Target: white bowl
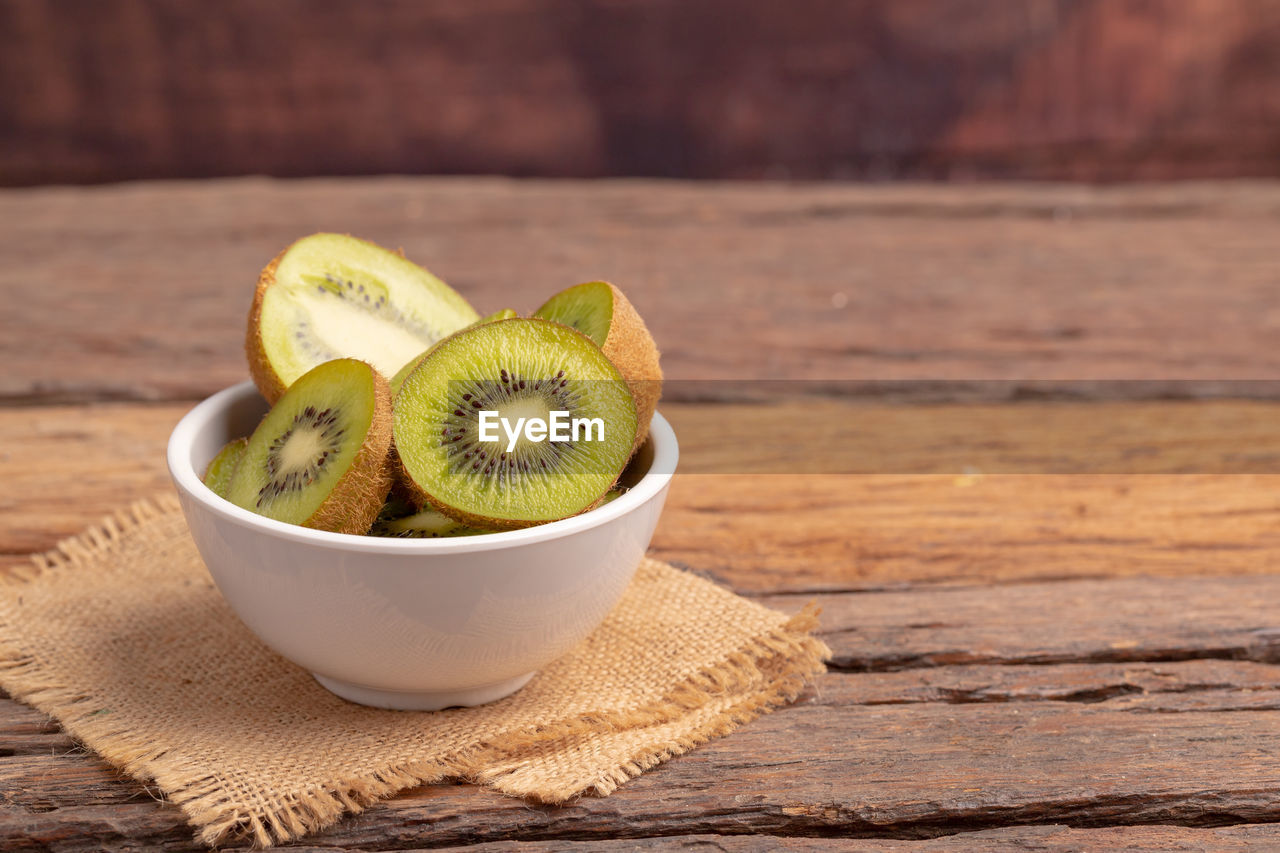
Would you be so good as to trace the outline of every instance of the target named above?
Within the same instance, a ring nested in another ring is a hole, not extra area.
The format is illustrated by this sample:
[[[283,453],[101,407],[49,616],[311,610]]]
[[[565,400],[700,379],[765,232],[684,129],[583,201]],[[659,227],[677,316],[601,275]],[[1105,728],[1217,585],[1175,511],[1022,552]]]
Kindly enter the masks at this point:
[[[168,443],[167,460],[192,537],[217,586],[241,620],[272,649],[309,671],[330,691],[353,702],[387,708],[428,710],[493,701],[519,689],[541,668],[583,641],[621,598],[647,548],[662,509],[678,456],[677,440],[667,420],[655,414],[649,440],[623,478],[633,487],[618,499],[583,515],[527,529],[462,538],[388,539],[317,531],[264,518],[221,499],[200,481],[206,465],[228,440],[250,434],[268,408],[251,382],[223,390],[200,403],[177,424]]]

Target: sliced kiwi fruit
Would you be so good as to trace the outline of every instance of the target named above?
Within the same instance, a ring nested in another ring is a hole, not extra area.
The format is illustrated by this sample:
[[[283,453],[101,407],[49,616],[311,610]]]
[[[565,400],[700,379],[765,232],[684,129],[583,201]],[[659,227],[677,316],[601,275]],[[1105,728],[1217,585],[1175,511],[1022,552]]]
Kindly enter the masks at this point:
[[[399,369],[389,381],[393,397],[397,394],[405,378],[414,369],[430,354],[430,347],[406,363]],[[507,308],[498,311],[484,317],[467,327],[502,320],[516,318],[519,314],[513,309]]]
[[[243,437],[228,442],[210,462],[203,477],[204,484],[221,497],[225,497],[231,480],[248,444],[248,439]]]
[[[630,456],[636,429],[635,401],[617,369],[590,338],[566,326],[543,320],[518,318],[477,325],[441,341],[404,380],[394,406],[395,443],[405,483],[416,504],[432,506],[464,524],[487,529],[513,529],[569,517],[597,505],[617,480]],[[549,423],[551,411],[566,411],[565,419],[599,419],[603,429],[569,442],[536,441],[522,430],[513,447],[505,430],[496,428],[498,441],[480,441],[480,412],[493,411],[516,432],[519,417]]]
[[[625,494],[629,489],[624,487],[616,486],[610,489],[598,506],[602,506],[609,503]]]
[[[438,340],[480,319],[474,309],[447,284],[402,256],[366,241],[342,234],[321,233],[302,238],[283,251],[261,272],[248,321],[246,350],[253,380],[269,402],[274,402],[299,377],[320,363],[348,356],[366,361],[387,377]]]
[[[534,316],[564,324],[580,330],[596,342],[615,365],[629,385],[636,403],[638,423],[635,447],[639,447],[647,437],[650,422],[661,394],[663,376],[659,361],[659,351],[642,318],[619,288],[606,281],[593,281],[573,286],[555,295],[534,312]]]
[[[505,308],[488,315],[482,318],[477,322],[485,323],[508,319],[512,319],[518,317],[518,313],[513,309],[509,308]]]
[[[386,381],[367,363],[354,359],[336,359],[315,367],[296,380],[270,410],[249,439],[224,496],[234,504],[274,519],[321,530],[358,534],[368,531],[390,490],[391,397]]]
[[[476,535],[489,532],[465,525],[431,508],[417,510],[410,504],[393,495],[389,498],[368,532],[372,536],[388,538],[444,538]]]

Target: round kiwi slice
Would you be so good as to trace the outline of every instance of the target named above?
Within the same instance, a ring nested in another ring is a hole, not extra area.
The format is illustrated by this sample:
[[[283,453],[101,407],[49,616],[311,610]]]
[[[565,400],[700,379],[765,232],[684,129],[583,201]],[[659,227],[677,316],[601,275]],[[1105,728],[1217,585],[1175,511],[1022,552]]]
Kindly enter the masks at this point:
[[[203,479],[204,484],[221,497],[225,497],[228,487],[248,443],[248,439],[243,437],[228,442],[210,462],[205,472]]]
[[[390,388],[393,396],[398,394],[403,381],[429,354],[431,350],[428,348],[402,366],[389,381]],[[516,318],[519,314],[513,309],[507,308],[498,311],[484,317],[472,324],[471,326],[508,319]]]
[[[387,382],[367,363],[353,359],[338,359],[316,366],[292,384],[251,435],[224,497],[233,503],[270,518],[317,529],[356,534],[367,532],[390,490],[391,404]]]
[[[394,496],[389,498],[369,531],[369,535],[387,538],[443,538],[477,535],[489,532],[465,525],[431,508],[416,510],[409,504]]]
[[[264,396],[272,403],[299,377],[319,363],[349,356],[367,361],[385,376],[392,376],[402,366],[438,340],[480,318],[473,308],[443,281],[396,253],[348,235],[321,233],[298,239],[261,272],[248,321],[246,350],[253,379]]]
[[[573,286],[555,295],[534,312],[534,316],[571,326],[585,333],[602,348],[605,354],[616,366],[629,385],[637,406],[638,424],[635,447],[639,447],[647,437],[650,422],[661,394],[663,376],[659,361],[659,351],[641,317],[620,289],[608,282],[594,281]]]
[[[415,500],[469,525],[489,529],[514,529],[572,516],[597,504],[619,477],[630,456],[636,425],[634,400],[618,371],[589,338],[563,325],[542,320],[519,318],[478,325],[440,342],[403,383],[395,403],[395,441],[405,481]],[[558,416],[564,422],[597,420],[601,430],[583,429],[573,441],[552,441],[549,434],[520,425],[539,422],[549,431]],[[488,440],[482,440],[481,413],[507,422],[489,430]]]

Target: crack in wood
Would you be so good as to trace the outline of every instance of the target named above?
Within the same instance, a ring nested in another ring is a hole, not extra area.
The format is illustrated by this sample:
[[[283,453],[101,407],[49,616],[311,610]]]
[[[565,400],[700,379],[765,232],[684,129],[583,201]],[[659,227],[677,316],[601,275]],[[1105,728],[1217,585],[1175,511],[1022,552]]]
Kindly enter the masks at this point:
[[[827,664],[829,670],[846,673],[864,673],[895,672],[942,667],[979,664],[1014,667],[1066,664],[1139,663],[1161,663],[1202,660],[1247,661],[1262,663],[1280,662],[1280,646],[1269,644],[1264,647],[1238,647],[1218,649],[1185,649],[1101,650],[1086,654],[1034,654],[1016,658],[1004,658],[965,651],[945,651],[898,655],[887,654],[873,658],[866,658],[836,654]],[[823,631],[820,636],[842,633],[838,631]],[[850,633],[856,633],[857,629],[846,629]]]

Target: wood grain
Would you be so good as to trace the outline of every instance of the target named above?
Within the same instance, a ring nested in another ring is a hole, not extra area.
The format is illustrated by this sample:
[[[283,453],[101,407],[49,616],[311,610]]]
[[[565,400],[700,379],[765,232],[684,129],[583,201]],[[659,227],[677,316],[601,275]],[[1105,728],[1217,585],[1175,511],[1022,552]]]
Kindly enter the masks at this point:
[[[942,853],[946,851],[991,851],[995,853],[1077,853],[1082,850],[1120,849],[1180,853],[1203,853],[1207,850],[1235,853],[1273,850],[1280,835],[1280,824],[1261,824],[1210,828],[1138,826],[1081,829],[1058,825],[1022,826],[959,833],[925,840],[814,838],[761,835],[756,836],[711,834],[613,839],[534,841],[503,841],[443,847],[413,848],[409,853],[421,853],[427,849],[449,853],[543,853],[547,851],[579,851],[712,850],[733,853],[769,853],[773,851],[841,851],[845,853],[878,853],[885,850],[906,853]],[[357,847],[297,845],[282,848],[300,853],[368,853],[392,849],[378,844]],[[54,831],[35,836],[35,844],[67,838],[65,834]],[[161,850],[191,849],[175,840],[147,848]],[[96,829],[92,816],[81,816],[83,827]],[[40,846],[21,846],[14,850],[46,849]],[[48,824],[52,821],[31,820],[33,824]]]
[[[1184,851],[1198,853],[1209,850],[1231,853],[1238,851],[1266,851],[1277,846],[1280,829],[1275,823],[1206,829],[1150,826],[1077,829],[1058,825],[1013,827],[955,834],[927,840],[877,839],[869,843],[849,839],[707,835],[632,839],[614,842],[588,841],[504,842],[443,848],[452,851],[466,850],[472,853],[534,853],[540,851],[619,850],[715,850],[730,853],[766,853],[770,851],[846,851],[850,853],[877,853],[881,851],[901,851],[905,853],[940,853],[944,851],[989,851],[993,853],[1077,853],[1082,850]],[[343,851],[327,848],[305,848],[313,853],[339,853]]]
[[[791,613],[816,596],[833,667],[799,703],[638,778],[612,796],[543,809],[460,784],[422,787],[302,842],[301,850],[701,849],[1063,850],[1131,845],[1154,849],[1273,849],[1280,820],[1280,624],[1278,422],[1272,383],[1246,387],[1222,380],[1275,377],[1271,299],[1280,188],[1258,184],[1101,190],[692,186],[625,183],[596,185],[402,180],[281,183],[257,181],[0,192],[0,281],[10,296],[0,344],[0,571],[137,497],[168,489],[164,441],[191,401],[242,377],[239,323],[257,265],[299,232],[353,223],[426,259],[485,310],[509,305],[526,311],[563,283],[616,268],[663,345],[672,394],[663,409],[676,425],[684,454],[652,551]],[[86,753],[39,713],[0,697],[0,850],[197,850],[180,812]],[[805,444],[777,440],[800,414],[814,432]],[[1041,395],[1041,379],[1077,380],[1064,394]],[[1006,379],[988,392],[950,382]],[[769,375],[788,378],[776,386],[740,389]]]
[[[850,463],[877,453],[896,453],[904,469],[955,473],[851,475],[744,473],[678,474],[653,545],[654,555],[710,573],[742,592],[878,589],[918,583],[1004,582],[1046,578],[1140,575],[1255,574],[1273,571],[1280,554],[1280,475],[1168,474],[985,475],[967,465],[989,457],[1016,458],[1055,443],[1039,431],[1045,424],[1066,424],[1055,464],[1090,471],[1099,459],[1121,459],[1123,447],[1145,447],[1142,470],[1183,470],[1192,458],[1225,466],[1243,443],[1276,418],[1258,415],[1256,403],[1215,403],[1224,416],[1171,434],[1165,425],[1191,404],[1169,403],[1054,405],[1054,419],[1035,407],[1014,407],[997,420],[980,407],[942,407],[923,421],[941,423],[948,442],[895,442],[892,428],[903,421],[898,407],[822,404],[834,422],[856,413],[861,422],[883,424],[884,439],[847,448]],[[189,406],[102,404],[0,409],[0,566],[13,566],[136,499],[171,489],[163,457],[169,431]],[[672,403],[664,409],[689,437],[681,464],[692,470],[733,470],[713,436],[719,407]],[[1107,421],[1132,427],[1095,452],[1069,435],[1099,407],[1110,409]],[[735,408],[737,429],[774,420],[770,406]],[[995,422],[1005,425],[999,443],[980,427]],[[1238,404],[1249,416],[1227,416]]]
[[[842,654],[829,675],[804,697],[805,704],[834,705],[970,704],[1048,701],[1087,703],[1109,702],[1108,707],[1153,713],[1163,712],[1280,709],[1280,665],[1242,660],[1237,636],[1231,627],[1206,626],[1199,636],[1175,649],[1186,659],[1154,661],[1143,658],[1169,656],[1170,649],[1118,648],[1096,632],[1070,649],[1057,649],[1058,663],[1034,664],[1025,661],[1045,658],[1026,647],[1008,650],[999,658],[988,653],[983,664],[945,662],[943,652],[914,658],[912,668],[880,670],[869,667],[865,656],[855,663],[850,643],[836,640]],[[23,756],[50,758],[59,755],[89,755],[53,721],[28,706],[12,701],[0,701],[0,731],[5,739],[0,757]],[[836,613],[828,613],[823,635],[830,641],[853,628]],[[1144,627],[1149,635],[1179,602],[1153,615]],[[1112,663],[1100,659],[1122,657],[1126,651],[1130,659]],[[1205,640],[1216,632],[1222,637],[1213,643]]]
[[[782,9],[768,0],[729,0],[564,3],[557,0],[481,0],[464,4],[381,3],[376,16],[356,4],[228,0],[211,20],[198,3],[103,0],[85,6],[4,0],[0,16],[0,182],[9,184],[242,174],[498,173],[522,175],[851,178],[1011,176],[1102,180],[1278,174],[1276,68],[1280,5],[1273,0],[1037,0],[1014,4],[992,0],[799,0]]]
[[[633,782],[611,797],[548,810],[454,784],[421,788],[307,841],[347,849],[404,849],[483,842],[640,839],[745,833],[908,839],[1022,823],[1123,824],[1194,824],[1280,820],[1270,756],[1280,744],[1280,680],[1276,576],[1085,580],[822,595],[823,635],[835,650],[834,668],[798,706],[761,720]],[[177,809],[152,803],[147,791],[80,750],[28,708],[0,700],[0,792],[0,848],[80,850],[127,847],[195,849]],[[31,442],[45,441],[45,455],[93,468],[94,454],[121,442],[142,447],[161,442],[180,406],[107,405],[5,409],[7,483],[17,468],[36,486],[35,468],[21,469]],[[691,475],[680,482],[712,481],[724,485],[721,501],[742,492],[743,479],[764,478],[769,486],[749,493],[758,506],[784,506],[777,481],[905,482],[908,503],[932,489],[968,491],[981,482],[944,477],[786,477],[782,475]],[[1247,476],[1103,478],[1107,481],[1196,483],[1209,494],[1239,494]],[[1023,484],[1055,479],[1057,487],[1004,495],[1006,511],[1088,477],[1005,478]],[[158,476],[158,448],[120,469],[120,480]],[[690,518],[690,529],[714,527],[718,517],[736,518],[739,510],[706,512]],[[788,589],[774,577],[743,573],[737,581]],[[1191,844],[1217,838],[1198,830],[1160,843]],[[762,599],[792,611],[805,597],[789,594]],[[49,419],[43,438],[25,426],[33,411]],[[663,528],[680,516],[677,487]],[[858,503],[896,504],[895,491]],[[1239,843],[1266,846],[1268,836],[1243,836]],[[1070,835],[1061,844],[1086,841],[1090,836]],[[1006,544],[990,550],[1023,556]],[[1142,553],[1130,540],[1123,553]]]
[[[629,783],[609,798],[588,798],[557,808],[535,806],[465,786],[433,786],[393,799],[308,840],[310,844],[396,849],[514,839],[609,838],[707,833],[909,838],[1018,823],[1127,824],[1202,824],[1276,821],[1277,786],[1269,757],[1280,739],[1280,713],[1236,709],[1224,700],[1222,710],[1151,714],[1076,703],[1051,702],[965,705],[803,706],[764,719]],[[137,801],[146,794],[81,756],[42,758],[15,756],[0,763],[0,771],[17,804],[0,811],[0,839],[6,843],[44,831],[86,833],[64,841],[67,850],[128,841],[141,845],[180,841],[190,830],[174,825],[175,808]],[[103,826],[105,816],[115,814],[116,826]]]
[[[978,476],[1008,474],[1280,474],[1280,406],[1271,401],[1216,399],[1188,401],[1022,401],[1011,404],[886,404],[879,401],[798,397],[776,403],[695,405],[672,403],[662,408],[680,440],[682,472],[694,474],[937,474]]]
[[[1280,610],[1274,605],[1280,592],[1280,575],[1249,577],[1115,578],[854,594],[828,594],[815,597],[824,612],[821,633],[835,654],[830,666],[848,672],[887,671],[973,664],[1019,665],[1084,662],[1175,661],[1207,658],[1280,662]],[[781,608],[795,607],[797,596],[765,596],[760,601]]]
[[[621,182],[597,184],[423,179],[279,182],[247,180],[0,192],[0,290],[9,295],[0,342],[0,399],[10,403],[94,400],[193,400],[245,378],[242,330],[258,270],[286,244],[317,229],[351,232],[406,251],[456,286],[482,313],[508,306],[527,312],[567,284],[600,276],[625,288],[662,348],[671,400],[692,380],[796,381],[896,380],[921,383],[919,391],[938,397],[938,380],[1150,380],[1145,395],[1179,392],[1183,381],[1280,379],[1280,357],[1273,343],[1280,315],[1271,309],[1280,188],[1269,184],[1172,186],[1141,189],[727,186]]]
[[[1202,577],[1167,591],[1165,581],[1078,582],[903,594],[901,608],[885,602],[894,594],[848,594],[828,598],[824,632],[845,662],[792,706],[634,780],[607,799],[587,798],[560,808],[540,808],[461,785],[428,786],[388,802],[304,842],[348,849],[412,849],[440,844],[745,833],[910,839],[1020,823],[1070,823],[1076,825],[1185,824],[1275,820],[1278,791],[1269,756],[1280,739],[1280,665],[1234,660],[1240,628],[1275,616],[1273,591]],[[10,791],[0,812],[0,842],[21,843],[56,837],[67,851],[128,843],[186,849],[189,830],[175,821],[176,808],[146,802],[147,793],[52,731],[36,711],[0,701],[0,733],[16,746],[0,760],[0,790]],[[917,671],[851,672],[841,638],[866,633],[884,649],[921,645],[882,629],[890,621],[935,619],[953,613],[949,626],[901,623],[901,633],[932,637],[934,650],[951,649],[950,630],[966,648],[995,649],[987,664],[962,664],[936,654]],[[1103,627],[1105,610],[1118,600],[1141,603],[1117,622],[1126,637],[1162,635],[1189,659],[1159,660],[1167,651],[1120,643]],[[1040,664],[1055,613],[1072,631],[1057,631],[1058,663]],[[1168,836],[1165,842],[1214,839],[1204,832]],[[1090,625],[1062,603],[1099,614]],[[1124,663],[1099,662],[1118,652],[1132,657]],[[1087,833],[1058,840],[1084,842]]]

